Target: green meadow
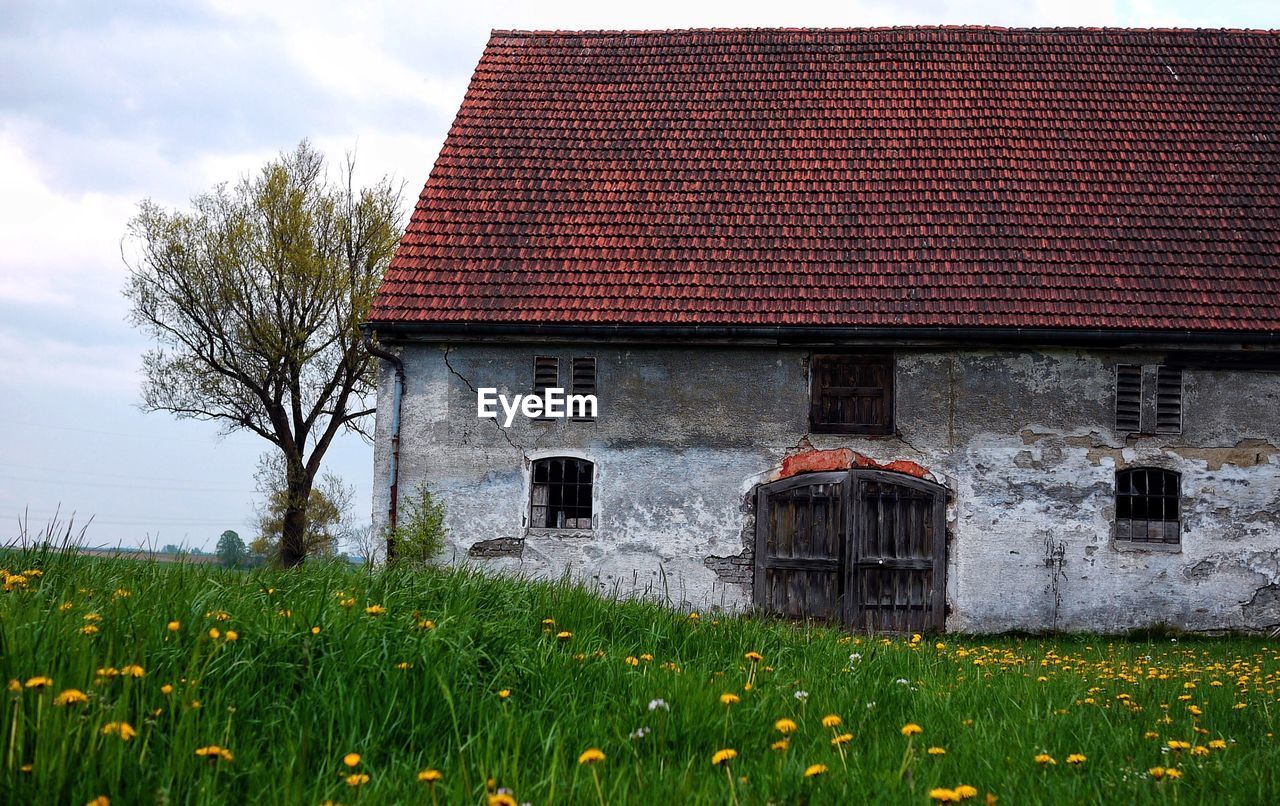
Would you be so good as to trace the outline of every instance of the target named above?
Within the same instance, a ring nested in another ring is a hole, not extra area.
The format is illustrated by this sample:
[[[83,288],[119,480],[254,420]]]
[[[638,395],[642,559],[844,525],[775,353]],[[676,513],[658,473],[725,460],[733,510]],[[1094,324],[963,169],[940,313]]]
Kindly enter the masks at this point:
[[[1280,646],[1255,638],[852,636],[831,628],[709,612],[677,612],[652,603],[607,600],[572,584],[495,578],[472,570],[363,570],[314,562],[294,571],[229,571],[211,567],[97,559],[30,550],[0,553],[0,683],[6,683],[0,716],[0,801],[8,803],[206,804],[437,803],[476,804],[965,802],[1036,803],[1266,803],[1280,799],[1276,737]]]

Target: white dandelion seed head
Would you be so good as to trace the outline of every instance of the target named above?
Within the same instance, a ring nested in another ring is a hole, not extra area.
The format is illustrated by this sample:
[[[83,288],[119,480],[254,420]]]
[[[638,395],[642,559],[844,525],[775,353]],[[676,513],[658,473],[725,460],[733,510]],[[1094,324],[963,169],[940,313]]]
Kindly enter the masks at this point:
[[[795,698],[800,701],[804,701],[808,699],[809,695],[807,691],[801,690],[797,690],[794,694]]]
[[[648,711],[655,711],[659,709],[665,710],[669,710],[669,704],[663,699],[658,698],[651,700],[648,704]]]

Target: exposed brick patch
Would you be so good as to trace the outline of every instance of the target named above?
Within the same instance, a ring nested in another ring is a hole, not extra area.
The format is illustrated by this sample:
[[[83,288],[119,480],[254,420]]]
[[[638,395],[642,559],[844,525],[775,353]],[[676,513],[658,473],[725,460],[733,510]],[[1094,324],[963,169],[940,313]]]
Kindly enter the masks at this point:
[[[520,538],[511,538],[507,537],[481,541],[471,545],[468,551],[469,556],[480,558],[511,557],[522,557],[525,541]]]
[[[793,454],[784,458],[780,470],[769,479],[774,481],[791,477],[801,473],[843,470],[854,468],[877,469],[901,473],[919,478],[927,478],[931,475],[928,470],[915,462],[907,460],[896,460],[886,463],[881,463],[848,448],[837,448],[829,450],[808,450]]]
[[[709,556],[704,559],[704,565],[715,573],[722,582],[750,586],[753,580],[754,566],[753,552],[744,549],[740,554],[727,556]]]

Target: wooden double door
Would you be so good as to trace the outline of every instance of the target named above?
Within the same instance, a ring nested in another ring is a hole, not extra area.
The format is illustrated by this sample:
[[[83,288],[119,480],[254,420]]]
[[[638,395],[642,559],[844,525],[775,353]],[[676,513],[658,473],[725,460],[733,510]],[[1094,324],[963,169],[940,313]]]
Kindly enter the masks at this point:
[[[943,631],[945,616],[945,489],[938,485],[901,474],[867,469],[807,474],[760,486],[757,493],[754,592],[756,605],[783,616],[838,621],[854,629],[872,632],[910,632]]]

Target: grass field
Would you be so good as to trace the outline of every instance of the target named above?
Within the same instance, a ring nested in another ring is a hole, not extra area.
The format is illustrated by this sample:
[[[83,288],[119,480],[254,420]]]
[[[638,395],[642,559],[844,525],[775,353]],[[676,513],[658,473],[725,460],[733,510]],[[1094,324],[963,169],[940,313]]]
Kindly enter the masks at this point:
[[[880,639],[768,620],[680,614],[647,603],[606,601],[571,585],[499,580],[468,571],[368,572],[316,563],[296,572],[230,572],[203,566],[173,566],[29,553],[0,554],[0,682],[9,681],[0,722],[0,801],[85,804],[103,795],[113,803],[472,803],[501,802],[526,803],[832,803],[848,799],[898,804],[964,797],[974,803],[1275,802],[1280,795],[1276,730],[1280,647],[1262,640],[939,637]],[[438,782],[419,780],[425,770],[438,770]],[[594,747],[604,759],[578,763]]]

